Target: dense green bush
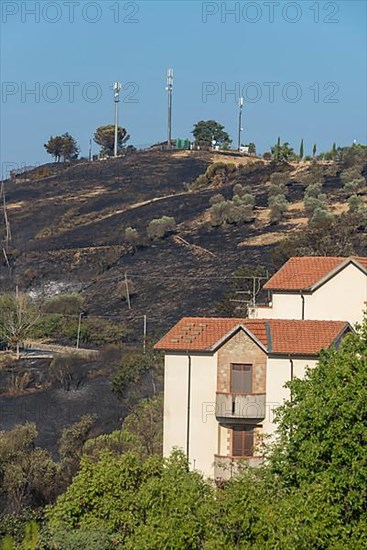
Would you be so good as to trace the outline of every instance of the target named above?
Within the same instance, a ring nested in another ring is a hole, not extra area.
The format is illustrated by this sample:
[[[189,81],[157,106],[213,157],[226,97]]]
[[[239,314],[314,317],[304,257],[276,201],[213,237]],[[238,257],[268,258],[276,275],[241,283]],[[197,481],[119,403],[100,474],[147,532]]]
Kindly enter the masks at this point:
[[[174,217],[164,216],[158,219],[154,219],[150,221],[147,227],[147,234],[150,239],[161,239],[168,235],[176,230],[176,222]]]
[[[307,213],[307,214],[312,215],[317,208],[325,210],[327,209],[327,198],[325,194],[323,194],[316,197],[314,196],[305,196],[304,201],[304,206]]]
[[[271,223],[278,223],[285,215],[288,209],[288,202],[284,194],[276,194],[278,195],[273,195],[269,197],[268,201],[268,205],[270,208],[270,214],[269,218]]]
[[[314,197],[318,198],[321,193],[322,189],[322,184],[320,183],[312,183],[314,184],[309,184],[306,188],[304,193],[305,197]]]
[[[349,211],[353,213],[366,211],[366,206],[365,202],[362,197],[361,197],[357,195],[352,195],[348,200]]]
[[[313,211],[312,215],[309,220],[309,225],[315,227],[320,227],[328,225],[328,223],[332,220],[333,216],[328,210],[322,207],[318,206],[317,205]]]
[[[83,308],[84,302],[84,297],[80,294],[74,293],[69,294],[60,294],[46,300],[42,307],[42,312],[49,314],[74,315],[78,315]]]

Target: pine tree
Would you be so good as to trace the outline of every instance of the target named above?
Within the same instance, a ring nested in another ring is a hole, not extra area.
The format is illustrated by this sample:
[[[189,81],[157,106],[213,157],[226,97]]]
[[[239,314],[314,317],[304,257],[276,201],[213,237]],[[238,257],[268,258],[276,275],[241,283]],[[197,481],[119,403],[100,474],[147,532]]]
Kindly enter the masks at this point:
[[[317,156],[316,155],[317,147],[315,143],[313,146],[313,157]]]
[[[304,142],[303,138],[302,138],[300,146],[300,151],[299,153],[300,159],[303,159],[304,153]]]

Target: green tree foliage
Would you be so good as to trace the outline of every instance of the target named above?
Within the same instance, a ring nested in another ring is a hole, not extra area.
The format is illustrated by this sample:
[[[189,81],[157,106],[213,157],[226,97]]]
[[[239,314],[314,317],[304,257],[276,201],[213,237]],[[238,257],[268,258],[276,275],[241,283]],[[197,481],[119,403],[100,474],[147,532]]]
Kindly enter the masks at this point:
[[[287,403],[278,410],[277,416],[279,439],[272,458],[272,468],[283,479],[286,486],[298,489],[310,485],[323,494],[325,504],[335,509],[335,518],[341,533],[349,526],[349,532],[362,520],[364,528],[364,538],[367,542],[367,467],[365,447],[367,442],[367,421],[364,392],[367,382],[367,320],[356,334],[350,334],[343,340],[339,350],[332,350],[323,353],[316,368],[309,370],[303,380],[296,379],[288,384],[292,394],[292,403]]]
[[[202,148],[210,148],[213,140],[216,141],[216,144],[223,147],[228,146],[231,142],[228,133],[224,130],[224,126],[217,122],[213,120],[209,120],[205,121],[202,120],[195,124],[192,132],[194,136],[196,145]]]
[[[149,222],[147,228],[147,234],[150,239],[162,239],[171,233],[175,231],[176,227],[176,222],[174,217],[167,216],[163,216],[160,218],[154,219]]]
[[[118,457],[106,453],[97,462],[84,458],[81,469],[66,492],[48,512],[50,530],[54,537],[60,529],[75,533],[79,529],[101,529],[113,536],[117,548],[119,543],[125,549],[143,548],[150,550],[161,548],[180,548],[189,550],[201,548],[208,528],[209,513],[212,500],[212,489],[197,472],[189,472],[186,458],[180,453],[175,453],[168,459],[152,457],[143,462],[136,455],[128,453]]]
[[[121,323],[116,323],[100,317],[86,316],[82,318],[80,336],[80,344],[90,346],[97,347],[109,344],[120,344],[127,333],[126,326]],[[32,327],[31,334],[31,338],[53,338],[59,341],[67,343],[76,344],[79,322],[78,315],[69,316],[62,314],[48,314],[42,315]]]
[[[176,230],[176,222],[174,217],[166,216],[161,217],[163,218],[152,219],[149,223],[147,227],[147,234],[150,239],[162,239],[168,235]]]
[[[275,270],[279,269],[291,256],[340,256],[359,255],[363,256],[367,254],[367,218],[359,213],[345,213],[328,219],[326,224],[322,227],[312,226],[295,233],[280,243],[274,250],[272,254],[272,259]]]
[[[0,431],[0,487],[1,493],[6,503],[6,509],[11,512],[18,513],[25,507],[45,504],[51,500],[56,490],[56,482],[57,466],[47,451],[36,446],[35,443],[38,433],[35,425],[29,423],[24,425],[19,425],[9,431]]]
[[[353,195],[349,197],[348,201],[349,211],[353,213],[364,212],[365,212],[367,207],[362,197],[361,197],[357,195]]]
[[[123,357],[121,364],[118,369],[111,378],[111,387],[116,396],[124,402],[125,406],[131,410],[141,399],[148,396],[155,395],[160,392],[163,382],[163,356],[160,354],[156,354],[149,351],[146,353],[131,353]]]
[[[285,161],[291,160],[294,156],[294,152],[292,148],[290,146],[288,142],[286,142],[282,144],[280,142],[280,138],[278,138],[278,142],[272,148],[271,146],[272,159],[280,162]]]
[[[80,150],[75,139],[68,133],[66,133],[60,136],[51,136],[48,142],[44,144],[47,153],[53,156],[56,162],[59,162],[62,157],[64,161],[75,159],[77,158]]]
[[[362,168],[366,166],[367,162],[367,146],[360,144],[354,144],[350,147],[338,148],[337,151],[337,155],[336,159],[346,168],[353,167],[357,167],[357,166]]]
[[[89,437],[96,420],[95,415],[84,415],[76,422],[63,430],[59,442],[59,453],[61,461],[60,466],[60,478],[63,485],[65,488],[69,484],[76,473],[78,471],[84,445]]]
[[[211,223],[214,226],[219,226],[228,224],[251,223],[255,218],[254,213],[255,197],[252,193],[250,188],[237,183],[233,188],[233,198],[230,200],[225,200],[223,196],[219,194],[213,196],[210,200],[211,207],[210,207],[209,211]]]
[[[270,213],[269,218],[271,223],[277,223],[283,219],[288,209],[289,204],[284,194],[276,194],[270,196],[268,200],[268,205],[270,209]]]
[[[255,143],[251,142],[245,146],[248,147],[248,153],[251,155],[256,155],[256,147]]]
[[[84,444],[83,454],[97,460],[106,450],[117,456],[127,452],[135,452],[142,458],[157,454],[161,455],[163,442],[163,394],[149,398],[143,399],[136,404],[132,409],[131,413],[127,416],[123,422],[121,430],[112,432],[111,434],[103,434],[95,438],[91,438]]]
[[[328,225],[333,218],[333,216],[327,209],[322,206],[316,206],[313,211],[312,214],[309,219],[309,225],[315,227],[323,227],[328,226]]]
[[[101,148],[101,154],[104,156],[112,156],[114,152],[115,133],[115,129],[114,125],[107,125],[105,126],[101,126],[96,129],[94,136],[94,140]],[[117,145],[118,151],[123,149],[130,138],[130,136],[125,128],[118,127],[117,141],[118,141]]]
[[[42,305],[42,312],[49,314],[72,315],[78,315],[83,310],[84,300],[83,296],[81,294],[73,293],[67,294],[63,294],[57,295],[45,301]]]
[[[299,155],[300,159],[303,159],[304,155],[304,142],[303,137],[301,141]]]
[[[317,150],[317,146],[315,143],[313,146],[313,155],[312,153],[313,158],[315,158]]]

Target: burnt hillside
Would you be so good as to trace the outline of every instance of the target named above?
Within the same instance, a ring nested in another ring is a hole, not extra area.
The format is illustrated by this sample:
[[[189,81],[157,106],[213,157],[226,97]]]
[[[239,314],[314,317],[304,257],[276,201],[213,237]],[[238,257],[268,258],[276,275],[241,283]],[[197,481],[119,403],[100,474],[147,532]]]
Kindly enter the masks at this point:
[[[137,152],[122,158],[96,162],[67,165],[47,165],[26,174],[21,178],[6,183],[8,214],[13,238],[9,256],[12,269],[11,274],[4,261],[0,272],[3,288],[12,288],[16,280],[22,289],[38,291],[50,282],[85,293],[89,313],[125,320],[139,332],[143,315],[147,315],[150,332],[152,338],[183,315],[214,314],[214,304],[228,288],[232,272],[241,265],[263,265],[272,272],[271,251],[280,240],[307,223],[302,201],[304,188],[300,175],[309,169],[307,164],[276,164],[257,159],[215,155],[208,152],[179,152],[146,151]],[[226,199],[231,198],[236,180],[215,180],[211,185],[193,186],[193,182],[214,162],[244,163],[240,183],[250,187],[255,197],[255,220],[251,223],[214,227],[210,222],[208,212],[210,197],[220,192]],[[286,218],[276,225],[269,223],[268,196],[268,179],[274,171],[288,173],[287,198],[290,204]],[[330,207],[336,214],[346,210],[346,196],[339,178],[340,168],[332,163],[324,163],[323,192],[327,194]],[[148,221],[163,216],[174,216],[178,231],[162,240],[152,241],[145,237]],[[135,227],[144,238],[143,244],[135,251],[124,243],[124,229],[130,226]],[[130,311],[122,295],[121,285],[126,272],[135,289]]]

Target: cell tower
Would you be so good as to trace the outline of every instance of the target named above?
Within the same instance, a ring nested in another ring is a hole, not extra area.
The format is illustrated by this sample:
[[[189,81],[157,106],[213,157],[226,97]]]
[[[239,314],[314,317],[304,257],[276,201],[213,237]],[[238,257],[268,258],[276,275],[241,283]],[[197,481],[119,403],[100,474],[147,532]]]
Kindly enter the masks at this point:
[[[168,132],[167,145],[168,149],[171,149],[172,145],[172,104],[173,82],[173,70],[174,69],[170,68],[167,71],[167,85],[166,89],[168,94]]]
[[[242,126],[242,113],[244,102],[244,98],[242,97],[240,97],[238,102],[239,110],[238,132],[238,150],[240,153],[241,147],[241,133],[243,129]]]
[[[113,83],[114,97],[115,110],[114,119],[114,153],[114,157],[117,157],[118,147],[118,106],[120,99],[120,94],[122,87],[121,83],[117,82]]]

